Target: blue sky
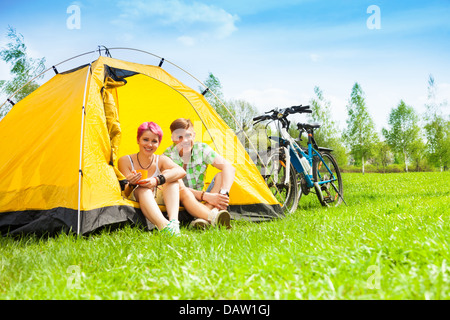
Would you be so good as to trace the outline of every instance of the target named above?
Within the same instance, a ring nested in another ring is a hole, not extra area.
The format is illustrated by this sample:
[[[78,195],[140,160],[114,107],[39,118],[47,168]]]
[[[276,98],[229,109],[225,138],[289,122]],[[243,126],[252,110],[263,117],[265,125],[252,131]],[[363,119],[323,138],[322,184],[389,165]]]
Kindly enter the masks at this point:
[[[24,35],[30,54],[35,57],[46,57],[48,67],[77,54],[93,50],[99,45],[110,47],[130,47],[145,50],[165,58],[185,69],[203,81],[211,71],[221,80],[225,97],[250,101],[262,112],[270,108],[309,103],[314,96],[314,86],[319,86],[327,99],[331,101],[332,113],[342,128],[347,117],[346,106],[353,84],[359,82],[366,95],[366,103],[379,131],[387,124],[388,114],[402,99],[419,113],[423,112],[426,101],[428,75],[433,74],[438,87],[438,99],[450,101],[450,1],[292,1],[286,0],[272,1],[258,0],[236,1],[142,0],[120,1],[17,1],[0,4],[0,47],[6,43],[6,30],[9,24]],[[113,57],[154,65],[157,61],[148,56],[116,50],[111,52]],[[73,4],[80,8],[80,29],[69,29],[66,22],[73,14],[66,11]],[[374,13],[366,11],[371,4],[379,7],[380,29],[369,29],[367,23]],[[97,58],[95,53],[67,64],[67,69]],[[186,79],[175,70],[166,65],[168,71],[196,89],[197,84]],[[0,79],[7,79],[9,75],[7,65],[0,63]]]

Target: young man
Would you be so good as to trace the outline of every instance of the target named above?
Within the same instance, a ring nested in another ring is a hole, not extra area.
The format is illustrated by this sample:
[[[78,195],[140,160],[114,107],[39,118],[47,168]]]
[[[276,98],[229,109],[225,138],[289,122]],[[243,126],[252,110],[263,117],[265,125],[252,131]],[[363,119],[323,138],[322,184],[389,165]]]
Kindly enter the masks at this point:
[[[189,212],[195,209],[195,212],[204,211],[204,207],[211,211],[210,216],[220,215],[214,219],[216,219],[227,225],[226,220],[230,218],[227,208],[229,204],[229,191],[233,183],[235,174],[235,169],[232,165],[205,143],[198,142],[194,143],[195,135],[193,123],[188,119],[181,118],[176,120],[171,124],[170,128],[174,145],[168,148],[164,153],[185,170],[187,174],[183,180],[185,187],[180,189],[180,200]],[[206,191],[203,191],[205,180],[205,174],[209,164],[222,171],[216,175]],[[192,224],[203,223],[202,219],[198,219]],[[198,201],[192,202],[192,196]],[[199,201],[204,201],[205,205],[201,204]]]

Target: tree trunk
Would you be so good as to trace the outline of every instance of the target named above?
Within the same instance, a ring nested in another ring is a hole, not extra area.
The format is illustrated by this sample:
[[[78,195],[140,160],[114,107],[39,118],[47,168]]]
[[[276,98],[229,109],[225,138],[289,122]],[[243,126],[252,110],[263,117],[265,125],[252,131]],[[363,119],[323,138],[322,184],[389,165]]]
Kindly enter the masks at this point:
[[[405,151],[402,153],[404,153],[405,167],[406,172],[408,172],[407,156],[407,155]]]
[[[362,173],[364,174],[365,173],[364,166],[364,156],[362,156]]]

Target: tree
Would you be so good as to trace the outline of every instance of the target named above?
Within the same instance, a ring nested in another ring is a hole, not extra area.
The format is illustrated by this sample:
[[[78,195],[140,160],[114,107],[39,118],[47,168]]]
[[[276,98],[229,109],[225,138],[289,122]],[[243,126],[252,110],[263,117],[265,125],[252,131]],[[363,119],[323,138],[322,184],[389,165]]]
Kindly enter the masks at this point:
[[[7,36],[11,41],[0,51],[0,58],[12,66],[10,72],[13,76],[12,80],[8,81],[4,80],[0,80],[0,88],[3,93],[9,96],[19,90],[13,98],[16,103],[38,88],[39,84],[35,81],[43,76],[41,76],[27,84],[27,82],[39,75],[45,68],[45,58],[35,59],[28,57],[27,52],[27,48],[24,42],[24,38],[22,34],[17,34],[16,30],[9,25]],[[11,107],[10,105],[5,105],[1,111],[0,109],[0,117],[4,117]]]
[[[220,80],[216,77],[210,72],[204,84],[208,89],[204,95],[209,104],[213,107],[216,111],[230,128],[236,129],[236,123],[234,119],[236,112],[233,108],[235,106],[226,104],[222,90],[222,86]],[[202,91],[205,88],[198,88]]]
[[[407,106],[402,99],[397,107],[397,108],[392,109],[389,116],[388,124],[390,128],[389,130],[383,128],[382,132],[387,142],[394,151],[397,152],[402,153],[404,159],[406,172],[408,172],[408,156],[410,155],[414,145],[418,139],[420,129],[418,125],[418,118],[414,110],[411,106]]]
[[[312,113],[308,117],[314,122],[318,122],[321,126],[315,136],[316,141],[320,144],[326,144],[327,140],[337,138],[339,131],[337,128],[335,121],[333,121],[331,117],[331,113],[330,102],[324,98],[322,90],[317,86],[315,86],[314,91],[317,96],[310,101]]]
[[[339,164],[347,164],[347,160],[346,150],[340,138],[341,134],[336,123],[332,118],[331,107],[331,102],[325,99],[323,92],[317,85],[314,89],[315,98],[312,98],[310,102],[312,112],[308,118],[313,122],[317,122],[321,125],[320,129],[315,131],[315,139],[319,146],[329,147],[334,150],[334,156]]]
[[[429,161],[434,165],[439,167],[442,172],[445,165],[448,161],[450,153],[448,140],[450,139],[449,132],[450,121],[446,121],[443,117],[439,115],[435,115],[424,127],[425,133],[427,140],[427,148],[426,146]]]
[[[257,109],[252,105],[248,102],[244,100],[239,99],[237,100],[228,100],[225,104],[229,109],[234,111],[234,119],[238,122],[239,126],[233,121],[233,126],[229,126],[236,131],[240,131],[241,127],[244,131],[248,131],[251,128],[253,123],[252,119],[258,115]]]
[[[205,84],[209,90],[205,93],[205,97],[209,103],[216,111],[231,129],[237,132],[243,129],[249,129],[251,126],[253,117],[257,116],[257,109],[249,103],[243,100],[225,100],[222,90],[222,86],[220,80],[210,72],[205,82]]]
[[[428,96],[426,105],[426,112],[424,117],[425,121],[424,129],[427,140],[427,152],[429,161],[434,165],[439,167],[442,172],[445,163],[450,155],[450,151],[447,142],[450,138],[448,135],[446,127],[449,127],[449,121],[445,119],[441,112],[443,108],[447,107],[447,102],[445,101],[440,103],[436,101],[437,88],[436,87],[434,77],[430,74],[428,82]]]
[[[223,97],[222,86],[220,80],[216,77],[215,77],[213,73],[209,72],[208,76],[205,82],[204,83],[208,90],[204,95],[207,101],[212,105],[216,104],[217,100],[215,96],[219,99],[224,101]],[[202,87],[199,87],[200,91],[206,90]]]
[[[446,122],[445,129],[445,135],[446,137],[444,141],[443,146],[445,150],[445,154],[443,156],[443,160],[442,162],[444,171],[445,170],[447,170],[450,164],[450,120],[449,118]]]
[[[353,87],[347,108],[348,116],[347,121],[347,127],[343,134],[344,139],[349,147],[351,154],[356,161],[361,159],[363,175],[364,173],[364,163],[372,154],[378,138],[373,120],[368,112],[365,102],[364,93],[361,87],[358,83],[355,83]]]
[[[419,172],[421,168],[421,164],[425,162],[426,154],[425,150],[426,150],[425,144],[423,140],[421,139],[417,139],[411,144],[410,157],[411,159],[413,164],[415,164],[415,170]]]
[[[375,149],[375,159],[376,164],[380,164],[382,166],[384,174],[386,171],[386,169],[389,164],[393,162],[393,155],[389,146],[386,142],[387,141],[380,141],[376,144]]]

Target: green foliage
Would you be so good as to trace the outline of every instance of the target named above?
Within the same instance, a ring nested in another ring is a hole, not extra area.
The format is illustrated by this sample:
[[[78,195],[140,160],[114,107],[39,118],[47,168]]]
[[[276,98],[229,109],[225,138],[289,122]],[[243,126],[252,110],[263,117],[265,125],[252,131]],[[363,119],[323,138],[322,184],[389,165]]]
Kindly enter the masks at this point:
[[[314,89],[316,97],[311,99],[310,103],[312,112],[309,117],[312,122],[316,122],[321,125],[320,129],[315,131],[315,140],[319,146],[326,147],[333,149],[333,154],[339,165],[340,164],[347,164],[348,160],[346,149],[341,139],[341,133],[337,126],[336,122],[332,119],[331,106],[331,102],[325,99],[323,92],[317,85]]]
[[[312,112],[309,116],[309,119],[313,122],[318,122],[321,126],[320,130],[318,130],[315,136],[317,142],[322,145],[326,145],[329,140],[337,138],[339,135],[339,131],[337,127],[336,123],[331,117],[331,105],[330,101],[326,100],[321,89],[317,85],[314,90],[316,97],[311,99],[310,103]]]
[[[402,99],[397,107],[397,108],[392,109],[388,120],[389,129],[383,129],[383,134],[390,147],[396,152],[402,153],[404,157],[404,162],[406,165],[406,171],[408,171],[408,157],[410,157],[413,152],[414,148],[417,148],[416,152],[420,152],[419,147],[421,146],[419,141],[417,141],[419,138],[420,127],[418,125],[418,118],[414,110],[411,106],[407,106]],[[425,148],[423,148],[421,152],[425,153]]]
[[[209,90],[205,95],[205,97],[208,102],[216,111],[230,128],[236,132],[243,130],[241,129],[248,130],[252,125],[252,118],[256,116],[257,112],[256,108],[246,101],[242,100],[226,100],[222,91],[222,86],[219,78],[210,72],[204,84]],[[205,89],[199,88],[200,90]]]
[[[250,128],[253,123],[252,119],[258,115],[258,111],[253,105],[248,102],[244,100],[229,100],[226,104],[230,110],[234,110],[234,117],[238,124],[234,123],[234,127],[232,127],[235,131],[239,131],[241,128],[245,130]]]
[[[345,195],[348,205],[335,208],[321,208],[314,194],[302,197],[298,210],[286,218],[270,222],[256,223],[233,221],[233,230],[213,229],[201,232],[181,228],[184,236],[172,239],[163,238],[159,234],[128,227],[112,232],[105,231],[85,238],[62,234],[54,238],[44,239],[28,236],[19,240],[0,236],[0,299],[118,299],[185,300],[286,299],[368,299],[372,300],[401,299],[450,299],[450,251],[450,216],[446,214],[450,205],[450,172],[416,173],[406,174],[343,174]]]
[[[375,150],[374,155],[373,161],[372,162],[378,166],[380,166],[383,168],[383,172],[386,172],[386,169],[389,164],[393,162],[393,155],[389,146],[385,141],[380,141],[376,143],[374,150]]]
[[[224,102],[224,96],[222,90],[222,86],[219,79],[211,73],[209,73],[208,77],[205,82],[205,84],[209,90],[205,95],[206,99],[209,103],[216,111],[230,128],[234,129],[236,128],[236,124],[233,118],[236,113],[232,106],[227,106]]]
[[[442,113],[442,109],[448,107],[447,101],[441,102],[436,102],[436,92],[437,90],[433,76],[430,74],[428,84],[428,100],[426,105],[425,122],[424,130],[427,141],[427,146],[428,160],[442,171],[444,167],[448,167],[450,162],[450,119],[446,120]]]
[[[348,114],[347,123],[347,127],[343,134],[344,139],[349,147],[351,154],[358,164],[360,159],[362,166],[362,171],[364,174],[364,163],[369,157],[373,155],[374,149],[379,139],[375,129],[374,123],[366,107],[364,93],[361,87],[358,83],[355,83],[352,89],[351,95],[347,109]]]
[[[38,88],[39,86],[35,80],[28,83],[27,82],[40,74],[45,68],[45,58],[35,59],[28,57],[27,52],[27,48],[24,42],[24,38],[22,34],[18,34],[15,29],[9,26],[7,36],[11,40],[0,52],[0,58],[12,66],[10,71],[13,77],[12,80],[8,81],[4,80],[0,81],[0,88],[3,93],[9,96],[18,91],[14,98],[15,103],[19,101]],[[0,110],[0,117],[3,117],[9,110],[12,106],[4,106],[2,110]],[[43,76],[36,78],[38,79]]]

